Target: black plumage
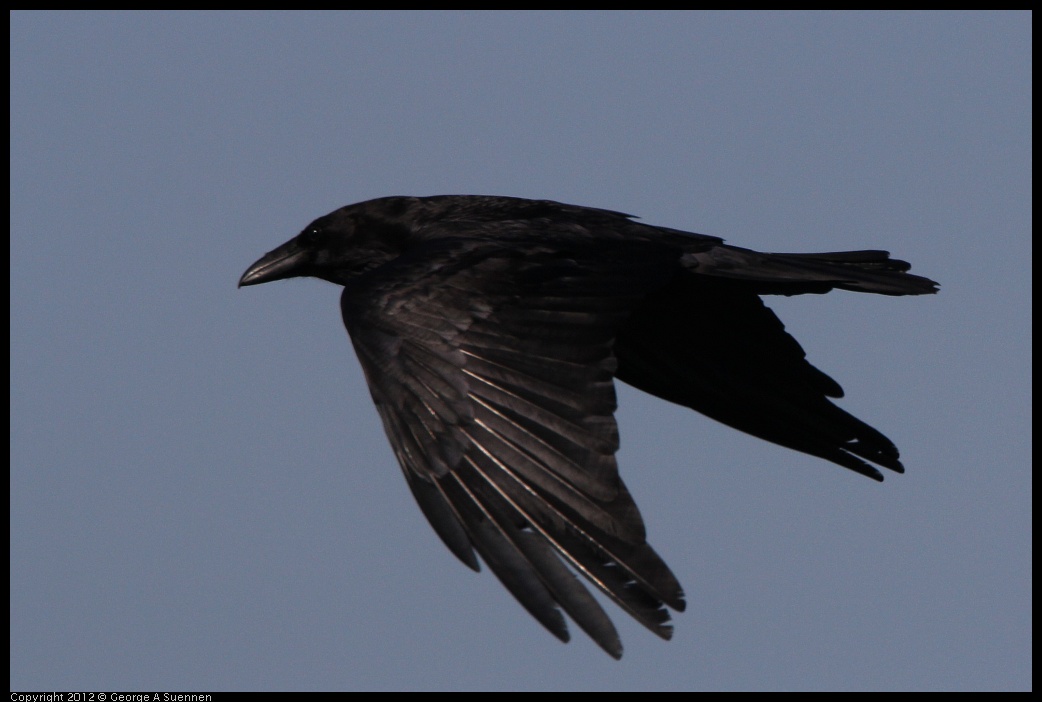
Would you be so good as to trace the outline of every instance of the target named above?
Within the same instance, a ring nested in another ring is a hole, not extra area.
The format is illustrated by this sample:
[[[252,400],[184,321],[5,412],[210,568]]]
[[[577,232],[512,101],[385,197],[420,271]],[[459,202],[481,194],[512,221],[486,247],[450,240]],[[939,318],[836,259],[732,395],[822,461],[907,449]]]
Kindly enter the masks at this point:
[[[935,282],[906,273],[910,266],[880,251],[769,255],[726,245],[719,238],[647,225],[621,213],[552,202],[488,196],[385,197],[345,207],[311,223],[300,235],[261,258],[242,275],[240,287],[304,275],[343,285],[341,312],[392,446],[418,504],[449,549],[470,568],[479,569],[475,551],[526,609],[559,639],[569,640],[562,609],[610,655],[620,657],[623,648],[612,622],[575,574],[581,574],[647,628],[668,640],[672,632],[668,609],[684,610],[684,596],[676,577],[646,541],[643,518],[618,474],[615,378],[759,437],[828,460],[880,481],[878,466],[903,473],[896,446],[882,434],[834,405],[829,399],[842,396],[840,385],[806,361],[804,352],[759,296],[823,293],[835,288],[900,296],[937,292]]]

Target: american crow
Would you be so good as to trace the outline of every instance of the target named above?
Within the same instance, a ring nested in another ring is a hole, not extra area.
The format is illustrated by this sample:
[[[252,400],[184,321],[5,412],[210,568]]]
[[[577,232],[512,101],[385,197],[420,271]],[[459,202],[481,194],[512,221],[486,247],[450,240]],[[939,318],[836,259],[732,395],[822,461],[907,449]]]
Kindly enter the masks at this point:
[[[665,640],[672,636],[668,607],[681,612],[686,602],[677,578],[646,541],[643,519],[618,473],[615,378],[763,439],[829,460],[878,481],[884,477],[872,464],[903,473],[898,451],[887,437],[829,402],[843,393],[838,383],[805,361],[805,353],[759,296],[823,293],[835,288],[892,295],[936,293],[935,282],[906,273],[910,265],[877,250],[810,254],[767,254],[723,244],[719,238],[644,224],[615,211],[506,197],[452,195],[429,197],[387,197],[344,207],[312,222],[298,236],[250,265],[238,283],[243,286],[308,275],[342,285],[341,313],[393,449],[418,504],[444,543],[468,567],[479,570],[478,554],[520,603],[558,639],[570,639],[562,609],[610,655],[619,658],[623,648],[612,622],[574,573],[581,574],[643,625]]]

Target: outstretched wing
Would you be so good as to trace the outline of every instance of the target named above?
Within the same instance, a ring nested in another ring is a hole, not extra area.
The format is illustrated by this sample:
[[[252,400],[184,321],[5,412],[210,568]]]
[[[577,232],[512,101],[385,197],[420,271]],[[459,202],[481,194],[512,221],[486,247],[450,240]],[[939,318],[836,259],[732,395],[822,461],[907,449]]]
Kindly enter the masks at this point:
[[[672,635],[667,606],[682,611],[685,599],[676,577],[646,542],[643,520],[617,471],[613,341],[619,327],[643,293],[662,284],[673,267],[663,254],[632,243],[603,244],[594,254],[566,256],[533,245],[517,249],[471,239],[445,239],[423,245],[344,288],[342,314],[389,438],[417,502],[443,541],[466,565],[478,570],[475,550],[522,605],[559,639],[569,639],[563,610],[609,654],[618,658],[623,650],[612,622],[574,573],[580,573],[645,626],[665,639]]]
[[[884,477],[870,462],[897,472],[904,472],[896,446],[883,434],[833,404],[829,399],[844,395],[838,383],[807,361],[803,349],[758,295],[767,292],[823,292],[851,281],[865,290],[870,283],[894,294],[918,294],[933,282],[887,271],[888,276],[854,268],[853,274],[838,266],[831,269],[807,256],[816,266],[807,272],[771,258],[790,255],[755,254],[778,270],[766,266],[725,277],[716,277],[716,272],[676,275],[668,284],[645,297],[620,331],[615,349],[619,364],[617,379],[664,399],[691,408],[728,425],[774,443],[823,458],[879,481]]]

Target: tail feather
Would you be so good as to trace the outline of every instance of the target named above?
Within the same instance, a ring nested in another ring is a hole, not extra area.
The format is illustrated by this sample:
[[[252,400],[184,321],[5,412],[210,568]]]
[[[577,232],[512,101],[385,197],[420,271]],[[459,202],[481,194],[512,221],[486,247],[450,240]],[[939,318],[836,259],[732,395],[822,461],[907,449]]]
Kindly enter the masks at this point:
[[[840,289],[889,295],[915,295],[937,293],[938,285],[935,281],[907,273],[911,266],[907,261],[889,258],[889,252],[876,250],[817,253],[762,253],[737,247],[719,246],[709,250],[685,255],[682,259],[682,264],[701,275],[738,280],[755,283],[751,288],[758,294],[777,294],[788,295],[810,293],[823,293],[833,289]]]

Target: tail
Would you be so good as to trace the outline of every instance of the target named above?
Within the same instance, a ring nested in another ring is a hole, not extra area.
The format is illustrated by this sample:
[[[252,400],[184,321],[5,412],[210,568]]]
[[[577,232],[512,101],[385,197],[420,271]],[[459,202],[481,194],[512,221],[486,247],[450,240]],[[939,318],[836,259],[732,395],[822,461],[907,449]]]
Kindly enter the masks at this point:
[[[753,285],[742,286],[759,294],[777,294],[788,295],[808,293],[823,293],[833,289],[840,289],[889,295],[909,295],[932,294],[937,292],[939,284],[927,278],[907,273],[911,266],[908,262],[890,258],[888,251],[872,250],[805,254],[801,253],[762,253],[742,248],[723,245],[714,247],[709,250],[684,255],[681,263],[695,274],[744,281]]]

